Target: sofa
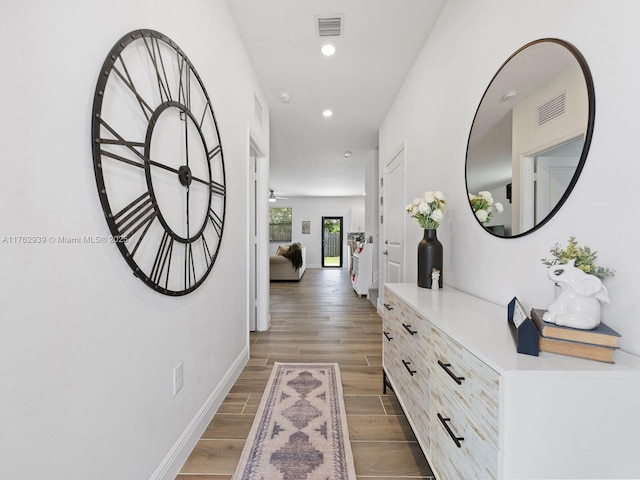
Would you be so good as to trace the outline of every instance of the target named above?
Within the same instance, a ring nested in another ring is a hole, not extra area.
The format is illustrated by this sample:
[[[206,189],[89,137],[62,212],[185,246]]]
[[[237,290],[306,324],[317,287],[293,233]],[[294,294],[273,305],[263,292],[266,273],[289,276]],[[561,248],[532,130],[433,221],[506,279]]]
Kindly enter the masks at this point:
[[[293,244],[288,246],[279,246],[275,255],[270,256],[270,281],[299,281],[302,277],[306,268],[306,247],[299,244]],[[299,268],[296,268],[295,264],[299,265]]]

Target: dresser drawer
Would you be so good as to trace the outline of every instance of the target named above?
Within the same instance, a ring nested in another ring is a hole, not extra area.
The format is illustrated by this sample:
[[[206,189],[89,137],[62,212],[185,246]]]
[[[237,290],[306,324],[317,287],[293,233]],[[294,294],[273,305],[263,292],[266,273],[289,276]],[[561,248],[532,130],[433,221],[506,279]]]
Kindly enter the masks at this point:
[[[450,479],[493,479],[498,477],[498,464],[499,458],[497,445],[492,442],[487,442],[486,433],[482,426],[478,425],[476,416],[457,399],[449,388],[444,386],[439,378],[432,378],[431,387],[431,451],[430,457],[434,467],[441,480]]]
[[[394,368],[400,361],[399,353],[401,337],[397,331],[395,326],[396,322],[392,319],[387,322],[383,321],[382,347],[383,361],[383,365],[389,374],[390,376],[391,374],[389,370]]]
[[[421,442],[423,446],[428,452],[430,432],[430,379],[429,370],[426,362],[415,361],[415,353],[400,346],[384,354],[384,367],[394,387],[394,392],[402,405],[404,412],[410,421],[415,435]]]
[[[397,329],[406,341],[406,344],[412,348],[414,348],[418,351],[425,352],[425,361],[428,358],[426,354],[428,346],[431,329],[429,322],[419,315],[413,310],[405,305],[400,305],[398,313],[396,317],[398,322]]]
[[[387,366],[394,365],[399,362],[399,358],[396,353],[398,346],[402,339],[401,333],[397,331],[398,321],[397,317],[400,310],[399,304],[395,303],[392,305],[388,303],[387,295],[385,295],[385,305],[381,313],[382,321],[382,341],[383,365],[388,370]],[[393,300],[397,302],[397,298]]]
[[[385,293],[385,304],[383,318],[383,345],[394,342],[400,345],[403,351],[408,352],[410,350],[416,354],[412,355],[413,361],[421,362],[425,368],[429,368],[429,340],[431,329],[429,322],[417,314],[391,293]],[[393,340],[389,340],[391,336]]]
[[[383,315],[397,313],[399,309],[398,307],[402,306],[403,302],[393,293],[386,288],[384,292],[383,307]]]
[[[428,342],[430,331],[429,323],[409,308],[393,294],[385,292],[385,311],[383,317],[383,365],[394,387],[395,393],[412,425],[415,434],[427,451],[429,447],[430,423],[429,349]]]
[[[398,322],[393,313],[387,312],[382,315],[382,336],[383,356],[385,350],[393,348],[401,339],[396,331],[396,326]]]
[[[400,383],[400,392],[399,396],[403,399],[403,405],[406,416],[410,419],[413,427],[414,433],[421,442],[423,447],[428,451],[430,447],[430,375],[426,362],[415,361],[415,356],[407,355],[403,352],[400,355],[401,358],[402,366],[408,373],[409,368],[414,373],[407,378],[406,374]]]
[[[431,343],[433,347],[430,353],[430,367],[433,378],[437,378],[457,402],[473,415],[476,426],[482,431],[482,435],[497,448],[499,424],[498,416],[499,412],[499,374],[438,329],[433,328],[431,334]]]

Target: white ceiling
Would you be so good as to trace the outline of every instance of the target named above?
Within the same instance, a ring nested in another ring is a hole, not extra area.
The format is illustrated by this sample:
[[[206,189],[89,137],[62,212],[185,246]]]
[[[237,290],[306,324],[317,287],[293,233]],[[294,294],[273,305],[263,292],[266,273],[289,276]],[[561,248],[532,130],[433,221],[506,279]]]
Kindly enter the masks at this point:
[[[227,0],[269,106],[270,112],[270,187],[279,196],[348,196],[365,194],[364,169],[365,161],[375,157],[378,144],[378,129],[426,39],[446,0]],[[343,37],[326,39],[319,38],[316,31],[316,16],[328,14],[343,14]],[[332,57],[324,57],[319,50],[327,42],[335,44],[337,51]],[[279,98],[282,91],[290,94],[290,103],[282,103]],[[330,118],[322,117],[322,110],[331,108],[335,114]],[[344,158],[345,151],[352,151],[352,157]]]

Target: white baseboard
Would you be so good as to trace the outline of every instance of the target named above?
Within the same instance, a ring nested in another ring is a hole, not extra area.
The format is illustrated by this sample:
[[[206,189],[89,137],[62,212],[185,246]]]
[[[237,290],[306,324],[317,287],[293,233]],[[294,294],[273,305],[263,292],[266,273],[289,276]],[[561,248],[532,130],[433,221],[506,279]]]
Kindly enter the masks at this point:
[[[235,361],[224,377],[211,393],[202,406],[153,474],[151,475],[150,480],[174,480],[216,412],[238,378],[249,358],[249,349],[248,344]]]

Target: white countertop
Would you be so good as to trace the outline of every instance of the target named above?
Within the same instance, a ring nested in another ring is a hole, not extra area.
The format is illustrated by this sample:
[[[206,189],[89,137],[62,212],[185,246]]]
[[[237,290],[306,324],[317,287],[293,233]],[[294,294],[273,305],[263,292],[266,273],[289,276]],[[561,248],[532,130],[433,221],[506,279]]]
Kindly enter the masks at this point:
[[[609,372],[622,371],[637,370],[640,376],[640,358],[618,350],[614,354],[615,364],[611,364],[544,352],[537,357],[518,353],[508,325],[507,306],[501,307],[447,286],[439,290],[424,289],[409,283],[388,283],[384,286],[400,297],[419,314],[427,319],[435,326],[448,335],[500,374],[506,374],[510,371],[527,372],[554,371],[571,375],[578,375],[582,372],[589,373],[596,371]]]

